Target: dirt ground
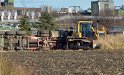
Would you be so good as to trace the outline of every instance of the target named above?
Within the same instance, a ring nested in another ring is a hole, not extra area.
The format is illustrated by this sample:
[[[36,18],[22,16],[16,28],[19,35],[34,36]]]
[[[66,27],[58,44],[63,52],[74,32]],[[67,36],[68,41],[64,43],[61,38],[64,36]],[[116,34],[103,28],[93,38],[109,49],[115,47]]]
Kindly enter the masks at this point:
[[[32,74],[33,75],[124,75],[124,51],[122,50],[120,51],[52,51],[34,52],[4,52],[0,53],[1,54],[2,54],[0,58],[4,59],[8,59],[6,60],[13,62],[22,66],[31,71],[33,71]]]

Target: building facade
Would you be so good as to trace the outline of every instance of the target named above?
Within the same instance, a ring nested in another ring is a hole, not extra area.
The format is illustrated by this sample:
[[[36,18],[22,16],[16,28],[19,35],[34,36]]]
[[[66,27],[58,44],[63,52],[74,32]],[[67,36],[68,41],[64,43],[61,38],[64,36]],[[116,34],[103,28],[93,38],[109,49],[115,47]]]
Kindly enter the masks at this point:
[[[20,7],[10,8],[12,9],[5,7],[1,7],[0,10],[0,21],[6,21],[19,20],[22,16],[27,15],[31,20],[35,20],[39,18],[41,15],[41,8],[18,8]]]
[[[45,5],[41,7],[42,11],[44,12],[51,13],[52,11],[52,7],[47,5]]]
[[[92,14],[93,16],[106,15],[106,16],[113,15],[114,11],[113,13],[114,7],[114,1],[112,0],[99,0],[97,1],[91,1],[91,8]],[[110,14],[110,12],[111,12],[111,13]],[[109,13],[109,14],[108,15],[108,13]]]
[[[69,11],[69,9],[67,8],[61,8],[60,12],[63,13],[68,13]]]
[[[14,0],[5,0],[4,2],[6,7],[14,7]]]
[[[25,15],[27,15],[31,20],[35,20],[39,18],[40,17],[42,12],[44,12],[45,11],[49,13],[51,12],[51,8],[49,7],[44,8],[44,11],[41,9],[43,8],[32,8],[18,7],[14,7],[14,0],[3,0],[5,1],[0,0],[0,19],[1,23],[3,21],[13,21],[20,20],[21,17]]]

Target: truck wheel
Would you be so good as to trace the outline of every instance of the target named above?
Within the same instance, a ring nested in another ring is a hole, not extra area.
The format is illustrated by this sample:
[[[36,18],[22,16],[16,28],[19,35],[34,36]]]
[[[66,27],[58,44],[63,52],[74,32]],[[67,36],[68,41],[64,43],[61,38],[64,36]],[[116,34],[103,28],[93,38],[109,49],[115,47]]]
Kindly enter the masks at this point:
[[[17,35],[25,35],[27,33],[24,31],[17,31]]]
[[[4,35],[5,33],[5,31],[0,31],[0,35]]]
[[[16,33],[16,31],[7,31],[6,34],[9,35],[15,35]]]

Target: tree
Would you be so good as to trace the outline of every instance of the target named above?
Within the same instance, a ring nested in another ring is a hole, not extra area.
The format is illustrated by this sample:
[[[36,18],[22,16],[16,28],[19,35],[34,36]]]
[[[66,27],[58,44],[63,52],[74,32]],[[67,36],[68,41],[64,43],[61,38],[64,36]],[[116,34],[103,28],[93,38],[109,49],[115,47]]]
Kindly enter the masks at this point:
[[[31,33],[31,27],[28,16],[23,16],[20,21],[20,26],[19,24],[20,29],[18,30],[22,31],[26,31],[28,35],[29,34]]]
[[[39,23],[38,21],[37,26],[38,24],[37,28],[38,26],[40,30],[54,30],[58,28],[58,27],[54,21],[53,17],[51,17],[53,16],[47,13],[43,13],[39,19]]]

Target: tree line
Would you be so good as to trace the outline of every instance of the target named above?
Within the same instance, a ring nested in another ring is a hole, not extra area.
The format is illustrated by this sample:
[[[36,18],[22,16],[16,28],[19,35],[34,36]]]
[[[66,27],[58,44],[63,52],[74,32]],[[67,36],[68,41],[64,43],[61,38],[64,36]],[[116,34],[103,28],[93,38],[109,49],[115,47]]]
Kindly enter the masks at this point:
[[[46,31],[55,30],[59,28],[59,27],[55,21],[54,20],[53,16],[51,14],[47,13],[41,13],[43,14],[39,17],[38,22],[30,22],[30,18],[29,17],[25,15],[20,19],[20,24],[19,22],[20,26],[19,24],[19,30],[21,31],[25,31],[28,33],[26,34],[31,34],[31,28],[35,28],[39,30],[48,30]]]

